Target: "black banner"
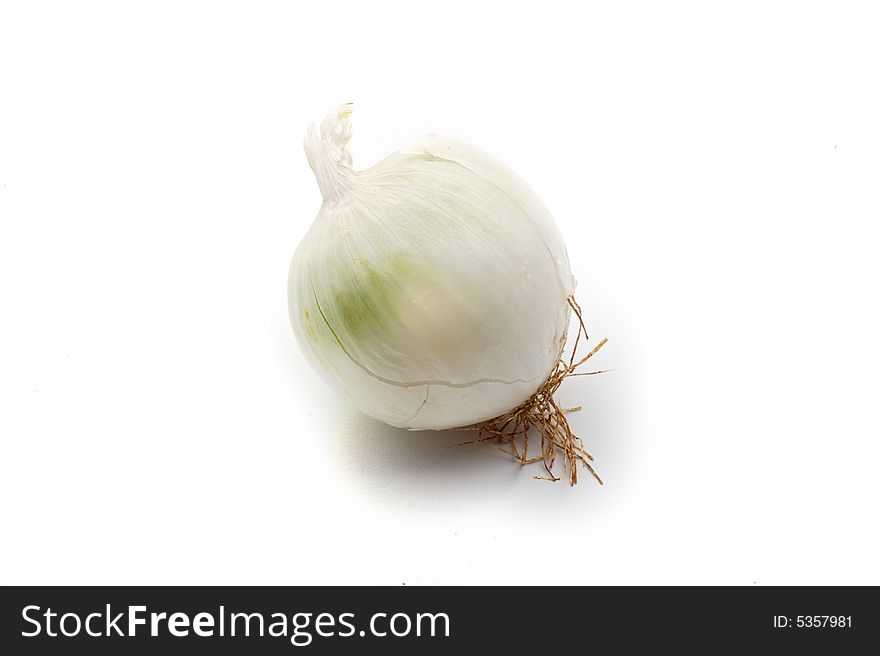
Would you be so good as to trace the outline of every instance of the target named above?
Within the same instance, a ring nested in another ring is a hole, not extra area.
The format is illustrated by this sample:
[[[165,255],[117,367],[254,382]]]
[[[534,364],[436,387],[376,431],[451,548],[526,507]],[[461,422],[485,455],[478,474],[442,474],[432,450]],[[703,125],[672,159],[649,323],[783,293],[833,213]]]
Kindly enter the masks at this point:
[[[536,653],[559,649],[611,649],[613,653],[654,645],[658,648],[714,653],[718,649],[794,649],[809,651],[846,650],[878,644],[880,605],[875,587],[573,587],[569,588],[523,587],[9,587],[0,590],[0,654],[160,654],[226,653],[269,654],[297,653],[334,654],[379,650],[386,654],[437,654],[491,647],[492,653]]]

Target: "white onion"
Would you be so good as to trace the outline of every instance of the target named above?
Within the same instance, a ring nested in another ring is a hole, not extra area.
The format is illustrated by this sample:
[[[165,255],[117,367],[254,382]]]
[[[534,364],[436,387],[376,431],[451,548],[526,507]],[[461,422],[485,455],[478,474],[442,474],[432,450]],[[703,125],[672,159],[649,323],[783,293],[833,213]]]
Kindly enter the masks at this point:
[[[319,128],[312,124],[305,140],[306,152],[324,198],[321,209],[294,255],[289,272],[289,316],[300,347],[315,370],[361,411],[390,425],[418,430],[460,427],[492,419],[526,401],[551,375],[565,345],[574,282],[564,244],[549,212],[525,182],[497,160],[475,148],[446,137],[431,135],[362,171],[354,171],[349,151],[351,105],[331,110]]]

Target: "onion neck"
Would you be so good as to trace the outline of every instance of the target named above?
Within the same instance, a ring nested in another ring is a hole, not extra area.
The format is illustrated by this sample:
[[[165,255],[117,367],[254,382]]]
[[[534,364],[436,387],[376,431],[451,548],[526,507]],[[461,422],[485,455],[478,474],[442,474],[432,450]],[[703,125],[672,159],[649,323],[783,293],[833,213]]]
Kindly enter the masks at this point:
[[[347,146],[351,136],[351,126],[349,118],[354,107],[349,103],[331,109],[318,127],[314,122],[310,124],[304,142],[304,147],[308,161],[316,177],[325,204],[336,203],[352,189],[354,184],[354,172],[352,168],[352,158]]]

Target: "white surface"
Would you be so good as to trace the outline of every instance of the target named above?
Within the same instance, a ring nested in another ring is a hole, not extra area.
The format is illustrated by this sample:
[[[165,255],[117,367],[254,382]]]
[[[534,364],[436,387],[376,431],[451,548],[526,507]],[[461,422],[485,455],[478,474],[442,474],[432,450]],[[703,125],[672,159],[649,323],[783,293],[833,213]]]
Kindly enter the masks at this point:
[[[0,513],[0,583],[733,583],[880,583],[878,503],[880,327],[877,304],[880,123],[878,13],[869,3],[714,3],[571,5],[543,2],[522,10],[505,3],[333,3],[4,4],[0,14]],[[450,134],[492,152],[527,178],[555,215],[566,241],[593,335],[611,338],[597,363],[615,373],[566,383],[562,400],[587,406],[571,419],[596,456],[605,487],[586,479],[575,489],[538,481],[491,449],[441,451],[459,435],[408,434],[370,422],[342,405],[305,365],[287,324],[285,284],[289,257],[319,207],[318,189],[301,150],[302,131],[332,103],[355,100],[354,164],[365,166],[428,131]]]

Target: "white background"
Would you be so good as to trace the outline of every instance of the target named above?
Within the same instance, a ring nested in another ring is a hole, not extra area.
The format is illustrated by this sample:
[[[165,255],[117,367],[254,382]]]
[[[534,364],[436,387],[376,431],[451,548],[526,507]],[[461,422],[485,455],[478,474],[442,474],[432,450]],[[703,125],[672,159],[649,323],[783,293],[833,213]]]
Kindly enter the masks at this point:
[[[878,237],[880,213],[880,17],[870,3],[485,3],[435,2],[2,4],[0,22],[0,583],[232,584],[463,583],[880,584],[878,504],[880,339]],[[379,425],[344,406],[304,363],[287,322],[286,278],[289,259],[320,205],[319,191],[300,148],[307,121],[344,101],[355,101],[353,154],[361,168],[428,132],[446,133],[490,151],[525,176],[553,212],[567,243],[592,334],[611,338],[596,364],[614,373],[565,383],[562,402],[586,407],[571,420],[595,455],[606,486],[584,479],[577,488],[542,482],[492,449],[442,450],[460,434],[412,434]]]

